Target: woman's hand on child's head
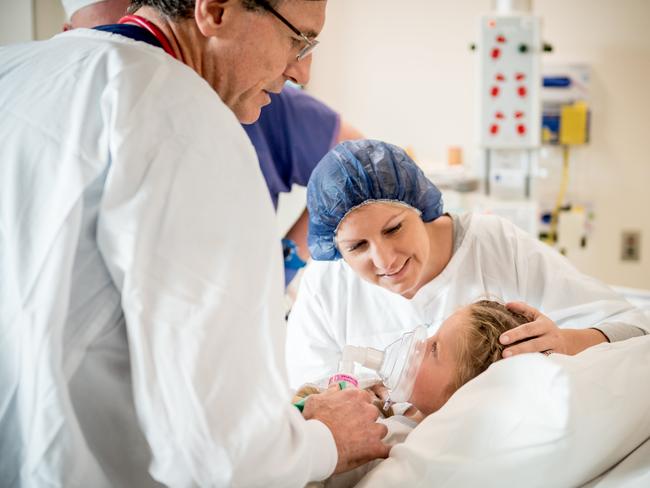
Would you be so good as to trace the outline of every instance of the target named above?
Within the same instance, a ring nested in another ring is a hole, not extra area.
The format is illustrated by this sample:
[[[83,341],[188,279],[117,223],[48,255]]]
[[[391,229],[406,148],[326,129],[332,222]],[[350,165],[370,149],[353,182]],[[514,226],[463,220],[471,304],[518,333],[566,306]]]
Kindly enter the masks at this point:
[[[502,356],[505,358],[520,354],[534,352],[572,354],[571,349],[566,332],[558,327],[555,322],[533,307],[521,302],[511,302],[506,305],[509,310],[523,315],[528,318],[529,322],[507,331],[500,336],[500,343],[506,346],[512,344],[503,351]]]

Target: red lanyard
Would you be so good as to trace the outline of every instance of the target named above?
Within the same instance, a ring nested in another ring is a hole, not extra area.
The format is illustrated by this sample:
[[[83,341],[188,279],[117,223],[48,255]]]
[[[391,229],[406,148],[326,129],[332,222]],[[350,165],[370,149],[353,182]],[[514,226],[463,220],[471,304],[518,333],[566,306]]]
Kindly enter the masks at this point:
[[[169,41],[162,31],[154,24],[148,20],[138,15],[127,15],[118,20],[118,24],[132,23],[147,30],[150,33],[159,41],[162,46],[163,50],[174,58],[177,59]]]

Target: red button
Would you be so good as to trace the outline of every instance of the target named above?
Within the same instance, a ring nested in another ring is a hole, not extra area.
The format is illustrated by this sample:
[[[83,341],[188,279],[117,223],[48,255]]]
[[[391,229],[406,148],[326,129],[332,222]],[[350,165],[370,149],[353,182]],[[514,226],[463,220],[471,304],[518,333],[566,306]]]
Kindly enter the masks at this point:
[[[499,73],[496,76],[496,80],[501,82],[505,81],[505,76],[503,74]]]
[[[523,135],[526,133],[526,126],[522,124],[518,124],[520,125],[517,125],[517,130],[518,134]]]
[[[524,117],[524,113],[521,111],[516,111],[514,115],[516,119],[520,119]]]
[[[521,73],[517,73],[515,76],[515,77],[517,81],[521,81],[525,79],[525,74]]]
[[[490,127],[490,132],[492,135],[496,135],[498,133],[499,129],[499,125],[495,124],[492,124]]]
[[[525,86],[520,86],[517,91],[519,96],[521,97],[525,97],[527,94],[527,90]]]
[[[499,111],[495,113],[495,118],[498,119],[502,120],[505,119],[503,112]]]
[[[499,43],[505,43],[506,41],[506,40],[505,36],[501,35],[499,35],[496,37],[496,41]]]
[[[493,48],[491,52],[491,57],[496,60],[497,59],[499,58],[501,54],[501,50],[498,48]]]
[[[496,97],[499,95],[500,91],[499,87],[497,86],[493,86],[491,89],[490,93],[492,97]]]

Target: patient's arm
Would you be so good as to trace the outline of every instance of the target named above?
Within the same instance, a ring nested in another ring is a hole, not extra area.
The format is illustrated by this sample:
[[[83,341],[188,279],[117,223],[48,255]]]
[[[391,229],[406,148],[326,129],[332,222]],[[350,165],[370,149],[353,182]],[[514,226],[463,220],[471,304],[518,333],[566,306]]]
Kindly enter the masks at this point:
[[[516,344],[503,350],[503,358],[524,353],[548,351],[570,355],[574,355],[588,348],[603,342],[608,342],[608,338],[598,329],[561,329],[549,318],[533,307],[521,302],[514,302],[507,304],[509,309],[525,316],[531,321],[512,329],[501,335],[500,340],[501,344]]]

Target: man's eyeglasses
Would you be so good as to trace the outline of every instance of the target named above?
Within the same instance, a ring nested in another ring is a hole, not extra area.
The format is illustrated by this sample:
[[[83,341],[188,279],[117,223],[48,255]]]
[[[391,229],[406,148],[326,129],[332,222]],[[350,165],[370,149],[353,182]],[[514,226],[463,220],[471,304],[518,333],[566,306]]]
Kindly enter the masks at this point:
[[[298,53],[296,56],[297,62],[308,56],[315,48],[319,43],[319,41],[310,39],[292,24],[276,10],[272,7],[268,0],[257,0],[256,3],[273,15],[284,24],[296,35],[302,39],[306,44]]]

